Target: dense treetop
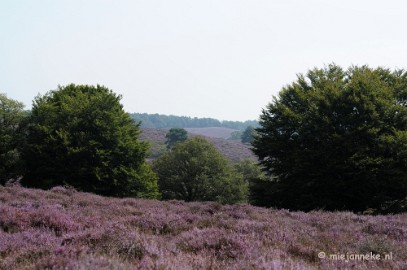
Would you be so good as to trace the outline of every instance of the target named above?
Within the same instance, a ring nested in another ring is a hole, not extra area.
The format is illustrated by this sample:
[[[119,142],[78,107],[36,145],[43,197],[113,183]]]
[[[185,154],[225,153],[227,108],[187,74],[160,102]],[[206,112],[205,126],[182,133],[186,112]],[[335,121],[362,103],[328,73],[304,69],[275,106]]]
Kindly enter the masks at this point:
[[[363,210],[369,207],[376,208],[386,202],[401,199],[407,196],[407,73],[402,70],[391,71],[383,68],[353,67],[345,70],[335,65],[330,65],[325,68],[311,70],[305,75],[299,75],[296,81],[282,89],[278,96],[269,104],[260,117],[260,126],[257,130],[257,135],[253,143],[255,152],[269,173],[277,178],[269,184],[269,205],[297,209],[311,210],[317,208]]]
[[[23,179],[23,183],[28,186],[47,188],[58,185],[69,184],[80,190],[93,192],[105,195],[124,196],[153,197],[158,196],[157,180],[145,162],[147,144],[139,141],[139,128],[131,117],[124,111],[120,101],[121,97],[115,94],[110,90],[102,86],[75,85],[71,84],[64,87],[61,87],[35,99],[30,117],[27,140],[24,154],[27,165],[27,173]]]
[[[247,198],[247,186],[241,174],[238,174],[229,163],[226,158],[221,155],[212,144],[201,137],[195,137],[184,142],[176,144],[171,150],[160,157],[153,162],[153,169],[157,174],[159,178],[159,186],[163,199],[176,199],[188,201],[217,201],[223,203],[230,203],[245,202]]]

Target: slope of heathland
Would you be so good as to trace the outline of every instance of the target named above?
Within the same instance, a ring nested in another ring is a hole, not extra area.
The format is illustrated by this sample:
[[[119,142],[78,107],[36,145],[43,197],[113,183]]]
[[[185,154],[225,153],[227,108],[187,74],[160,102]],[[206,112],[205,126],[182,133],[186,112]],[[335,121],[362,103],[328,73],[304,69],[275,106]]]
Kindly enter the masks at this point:
[[[221,205],[210,202],[192,202],[172,201],[162,202],[153,200],[108,198],[59,187],[47,191],[14,187],[0,187],[0,269],[224,269],[394,269],[407,269],[407,214],[380,216],[362,216],[347,212],[314,212],[308,213],[252,207],[247,205]],[[355,254],[374,255],[376,259],[352,259]]]
[[[230,138],[233,132],[239,131],[239,130],[227,128],[219,127],[207,127],[203,128],[185,128],[185,129],[188,133],[205,136],[207,137],[220,138],[226,139]]]
[[[256,160],[255,156],[250,149],[250,146],[244,144],[239,141],[233,140],[226,140],[221,138],[217,138],[202,136],[210,142],[227,158],[232,162],[237,162],[245,159]],[[151,147],[150,152],[150,159],[153,159],[157,157],[165,151],[165,136],[168,131],[164,129],[142,128],[141,133],[140,139],[144,141],[148,141]],[[187,135],[191,137],[199,135],[190,133]]]

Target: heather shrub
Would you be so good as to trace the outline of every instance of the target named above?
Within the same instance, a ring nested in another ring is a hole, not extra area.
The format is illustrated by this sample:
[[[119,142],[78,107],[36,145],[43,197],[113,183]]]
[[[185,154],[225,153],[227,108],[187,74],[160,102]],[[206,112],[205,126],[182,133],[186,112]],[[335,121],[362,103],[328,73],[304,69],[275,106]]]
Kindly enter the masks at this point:
[[[178,247],[182,250],[188,252],[196,253],[203,252],[208,253],[221,259],[234,259],[245,255],[246,244],[245,244],[243,239],[240,239],[236,237],[232,237],[225,232],[227,231],[220,229],[216,228],[212,228],[200,229],[195,228],[190,231],[184,233],[180,235],[178,243]]]
[[[390,243],[385,239],[373,236],[365,239],[360,243],[359,244],[359,252],[362,254],[367,254],[371,252],[374,254],[381,254],[383,257],[385,254],[389,254],[392,250],[394,250]]]
[[[147,216],[143,216],[143,218],[137,217],[132,218],[129,222],[133,226],[135,226],[146,232],[150,232],[156,234],[163,234],[161,235],[170,234],[175,235],[189,226],[188,221],[180,215],[176,214],[167,214],[160,212],[156,213],[151,213]]]
[[[56,186],[50,189],[51,192],[64,195],[69,196],[73,195],[76,191],[77,192],[74,187],[70,186]]]
[[[224,205],[214,202],[202,202],[162,201],[129,198],[123,199],[99,196],[89,193],[75,192],[69,196],[58,192],[28,189],[17,187],[0,187],[0,197],[5,199],[0,205],[0,270],[17,269],[193,269],[245,270],[270,269],[403,269],[407,267],[406,233],[407,214],[381,216],[363,216],[348,212],[330,212],[316,211],[308,213],[254,207],[247,205]],[[367,253],[393,254],[393,259],[386,261],[347,261],[320,259],[316,256],[321,250],[328,254]],[[87,201],[80,207],[80,201]]]
[[[367,222],[364,226],[362,230],[362,232],[373,235],[381,234],[385,234],[388,237],[393,239],[397,239],[402,238],[407,235],[407,228],[405,228],[395,225],[394,222],[389,222],[385,220],[384,219],[381,223],[371,222]],[[380,218],[382,217],[377,217]]]
[[[192,212],[197,213],[203,216],[216,214],[215,213],[222,209],[222,205],[220,203],[214,202],[203,202],[201,203],[191,203],[189,206],[189,210]]]
[[[53,233],[46,229],[36,229],[28,228],[24,231],[12,233],[0,233],[0,259],[0,269],[18,269],[29,268],[33,269],[36,262],[40,261],[42,258],[52,254],[54,249],[58,246],[58,242]]]
[[[226,205],[223,210],[223,214],[224,213],[231,217],[235,219],[247,219],[249,218],[252,211],[249,207],[245,207],[245,205],[240,205],[239,207],[232,205]]]
[[[103,254],[119,258],[126,261],[129,260],[137,260],[142,258],[145,254],[145,250],[138,234],[133,232],[131,233],[124,232],[127,228],[116,223],[111,223],[97,229],[91,228],[75,233],[66,234],[63,238],[61,245],[62,247],[77,246],[86,246],[96,253]]]
[[[32,213],[29,213],[28,218],[30,221],[30,226],[33,227],[47,228],[53,231],[57,235],[61,235],[66,232],[71,231],[75,231],[81,228],[79,224],[72,220],[72,216],[68,214],[63,210],[62,206],[56,205],[57,206],[42,207],[38,208],[36,212]]]
[[[34,204],[27,204],[14,207],[10,207],[0,206],[0,226],[2,230],[10,233],[24,230],[31,227],[45,228],[53,231],[56,235],[60,235],[65,232],[69,231],[76,230],[80,227],[77,223],[73,221],[71,216],[64,213],[61,206],[37,206]]]
[[[313,247],[299,243],[294,242],[289,245],[287,249],[288,254],[292,255],[293,256],[298,257],[304,260],[311,262],[316,262],[318,258],[317,253],[317,252]]]
[[[234,224],[233,221],[227,214],[223,213],[216,213],[208,217],[203,217],[195,223],[196,227],[201,228],[216,227],[221,228],[228,229],[232,228]]]
[[[146,265],[144,263],[136,264],[124,262],[119,258],[106,257],[102,255],[90,254],[82,256],[78,259],[70,261],[68,269],[86,270],[87,269],[110,270],[116,270],[137,269],[137,270],[146,269],[142,266]]]

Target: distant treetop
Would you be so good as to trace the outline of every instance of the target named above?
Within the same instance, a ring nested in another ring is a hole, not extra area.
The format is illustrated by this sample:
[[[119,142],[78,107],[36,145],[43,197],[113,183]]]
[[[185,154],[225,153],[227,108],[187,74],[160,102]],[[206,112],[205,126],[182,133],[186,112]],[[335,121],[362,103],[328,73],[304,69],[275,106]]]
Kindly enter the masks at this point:
[[[181,116],[167,115],[156,114],[138,113],[134,113],[130,115],[138,122],[141,122],[141,127],[148,128],[188,128],[211,127],[221,127],[241,130],[245,130],[249,126],[259,127],[258,121],[254,120],[249,120],[244,122],[236,121],[220,121],[216,119],[210,118],[202,118]]]
[[[187,132],[185,129],[179,128],[171,128],[167,133],[165,137],[166,137],[166,141],[167,149],[171,149],[174,145],[180,142],[187,140],[188,136]]]

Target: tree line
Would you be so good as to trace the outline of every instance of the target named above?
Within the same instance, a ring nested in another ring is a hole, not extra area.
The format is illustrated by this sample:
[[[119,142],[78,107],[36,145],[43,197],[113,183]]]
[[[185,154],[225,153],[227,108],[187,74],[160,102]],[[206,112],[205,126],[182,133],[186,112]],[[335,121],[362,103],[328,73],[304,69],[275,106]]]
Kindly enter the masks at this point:
[[[182,116],[166,115],[158,114],[136,113],[132,113],[131,115],[137,122],[141,122],[140,126],[144,128],[192,128],[215,127],[221,127],[235,129],[239,130],[243,130],[249,126],[258,127],[258,121],[254,120],[248,120],[243,122],[237,121],[220,121],[216,119],[210,118],[202,118]]]

